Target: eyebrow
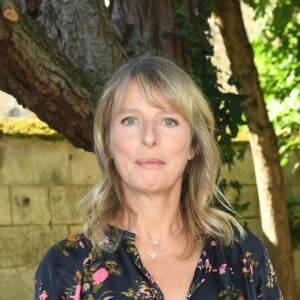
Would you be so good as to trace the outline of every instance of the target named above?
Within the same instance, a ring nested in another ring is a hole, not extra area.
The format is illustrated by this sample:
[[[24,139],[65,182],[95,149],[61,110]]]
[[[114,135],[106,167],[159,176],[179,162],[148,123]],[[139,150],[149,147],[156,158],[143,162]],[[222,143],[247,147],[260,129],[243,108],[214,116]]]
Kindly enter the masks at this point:
[[[120,108],[122,109],[118,109],[116,112],[117,115],[124,114],[138,113],[142,111],[137,108]],[[163,109],[165,108],[158,107],[158,108],[162,113],[169,114],[173,114],[181,115],[183,118],[183,115],[177,110]]]

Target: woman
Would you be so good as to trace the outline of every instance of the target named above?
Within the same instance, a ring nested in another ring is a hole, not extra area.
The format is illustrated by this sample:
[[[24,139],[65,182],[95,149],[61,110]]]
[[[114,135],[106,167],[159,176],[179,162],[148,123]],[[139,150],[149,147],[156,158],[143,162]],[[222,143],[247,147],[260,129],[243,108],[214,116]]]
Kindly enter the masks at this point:
[[[281,299],[280,291],[265,246],[250,232],[246,232],[232,216],[217,207],[219,202],[229,207],[219,191],[216,182],[220,167],[219,151],[214,136],[214,119],[208,103],[191,78],[182,70],[167,59],[156,57],[135,59],[121,67],[106,85],[95,114],[94,127],[95,149],[103,174],[101,182],[80,204],[85,213],[84,234],[73,236],[57,244],[48,251],[36,272],[35,299],[165,299],[169,300],[198,299]]]

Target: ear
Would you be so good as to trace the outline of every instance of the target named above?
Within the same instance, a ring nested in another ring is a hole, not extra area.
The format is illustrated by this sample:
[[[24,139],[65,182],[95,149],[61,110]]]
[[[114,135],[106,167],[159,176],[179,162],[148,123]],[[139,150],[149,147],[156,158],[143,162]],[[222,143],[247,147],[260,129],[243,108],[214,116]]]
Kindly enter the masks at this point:
[[[194,158],[195,152],[193,147],[191,145],[190,150],[190,152],[188,158],[188,160],[192,160]]]

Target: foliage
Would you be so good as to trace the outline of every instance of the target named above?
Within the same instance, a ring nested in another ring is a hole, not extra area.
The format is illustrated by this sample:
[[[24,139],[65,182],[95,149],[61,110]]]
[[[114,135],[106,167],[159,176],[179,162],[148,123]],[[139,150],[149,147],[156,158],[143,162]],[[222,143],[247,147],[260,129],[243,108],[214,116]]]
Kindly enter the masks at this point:
[[[231,93],[226,93],[221,91],[221,86],[217,79],[217,69],[212,63],[211,59],[214,53],[213,45],[209,42],[211,38],[208,20],[211,14],[211,1],[207,0],[201,1],[201,5],[194,10],[192,16],[188,17],[184,7],[179,0],[173,0],[175,16],[175,23],[177,30],[177,35],[183,38],[186,44],[187,70],[204,93],[208,98],[210,102],[216,118],[216,136],[224,155],[224,159],[227,164],[232,164],[236,153],[232,146],[231,139],[237,136],[239,128],[239,124],[243,124],[242,117],[242,109],[240,104],[246,97]],[[228,83],[233,85],[233,82]]]
[[[288,199],[287,203],[289,218],[289,225],[291,233],[293,246],[295,247],[300,244],[300,195],[296,196],[295,196]]]
[[[226,179],[222,179],[221,183],[220,184],[221,191],[226,195],[229,191],[231,189],[235,190],[236,196],[232,198],[234,199],[230,199],[230,203],[233,209],[233,210],[224,209],[226,210],[226,211],[234,216],[238,219],[243,223],[244,228],[248,228],[248,225],[243,216],[243,212],[247,211],[249,207],[250,203],[249,201],[245,202],[241,201],[241,192],[242,186],[238,180],[233,180],[227,181]],[[224,207],[220,207],[221,209]]]
[[[260,75],[260,81],[269,112],[270,119],[273,121],[276,132],[277,132],[282,165],[286,165],[292,155],[300,155],[300,48],[300,1],[280,0],[273,1],[269,0],[244,0],[244,2],[250,5],[254,10],[256,20],[264,21],[263,29],[260,34],[252,43],[254,48],[256,64]],[[300,196],[295,196],[287,200],[290,230],[294,247],[300,243]],[[300,161],[298,160],[293,166],[294,171],[300,168]]]
[[[253,41],[257,67],[260,75],[260,81],[270,114],[269,115],[274,124],[275,129],[278,135],[278,139],[280,150],[282,157],[281,164],[285,165],[293,154],[300,153],[300,66],[300,1],[280,0],[273,1],[267,0],[260,1],[250,0],[244,0],[254,9],[256,19],[264,22],[263,29],[257,39]],[[294,165],[294,169],[300,168],[299,162]]]
[[[63,137],[61,134],[52,129],[45,123],[39,120],[40,119],[4,119],[0,121],[0,137],[3,135],[13,135],[19,137],[36,137],[53,140],[62,139]]]
[[[272,107],[272,110],[270,110],[270,117],[274,122],[276,131],[278,132],[278,141],[280,146],[281,162],[283,166],[287,164],[290,160],[291,156],[295,155],[299,157],[300,151],[300,100],[298,92],[300,92],[300,89],[295,93],[293,93],[282,102],[279,102],[273,99],[269,99],[268,106]],[[300,160],[297,160],[293,167],[293,172],[300,168]]]

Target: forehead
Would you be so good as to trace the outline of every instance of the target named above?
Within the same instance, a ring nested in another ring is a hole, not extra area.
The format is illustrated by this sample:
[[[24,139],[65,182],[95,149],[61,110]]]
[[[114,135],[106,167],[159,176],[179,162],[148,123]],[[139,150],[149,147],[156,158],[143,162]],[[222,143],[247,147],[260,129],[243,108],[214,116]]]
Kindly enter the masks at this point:
[[[144,88],[135,81],[131,81],[114,100],[112,106],[112,111],[116,111],[120,110],[124,108],[138,108],[141,101],[146,101],[152,106],[163,109],[173,110],[179,112],[179,110],[175,104],[175,102],[168,98],[156,87],[150,85]]]

